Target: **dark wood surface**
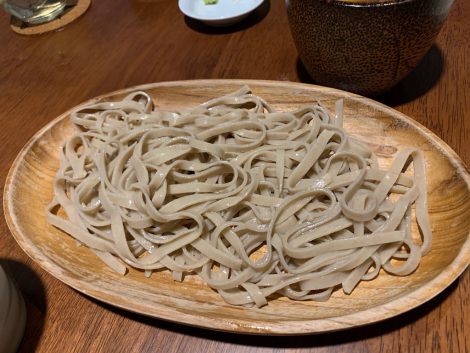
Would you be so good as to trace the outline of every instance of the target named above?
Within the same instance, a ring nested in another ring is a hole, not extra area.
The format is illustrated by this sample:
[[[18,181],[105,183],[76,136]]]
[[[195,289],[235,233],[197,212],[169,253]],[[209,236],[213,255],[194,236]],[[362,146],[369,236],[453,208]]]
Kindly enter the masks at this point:
[[[118,89],[149,82],[204,78],[247,78],[312,82],[299,61],[290,35],[283,1],[272,0],[243,22],[229,29],[212,29],[182,16],[175,0],[97,0],[83,17],[59,31],[35,37],[23,37],[12,32],[9,27],[9,18],[4,12],[0,13],[0,122],[0,184],[4,184],[8,170],[18,152],[31,136],[49,121],[71,107],[91,97]],[[8,268],[19,284],[27,303],[28,321],[20,352],[316,352],[431,352],[468,353],[470,349],[470,275],[468,270],[442,294],[419,308],[393,319],[367,327],[334,334],[296,337],[258,337],[222,333],[182,326],[129,313],[95,301],[73,290],[46,273],[26,256],[15,242],[2,218],[0,222],[0,264]],[[417,69],[393,90],[377,99],[418,120],[443,139],[470,165],[470,45],[468,40],[470,29],[470,1],[456,0],[451,13],[435,44]]]

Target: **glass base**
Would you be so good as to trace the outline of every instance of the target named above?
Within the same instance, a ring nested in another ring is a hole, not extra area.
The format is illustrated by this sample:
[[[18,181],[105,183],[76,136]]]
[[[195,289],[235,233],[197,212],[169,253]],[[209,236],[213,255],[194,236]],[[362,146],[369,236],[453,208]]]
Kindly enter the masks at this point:
[[[20,6],[15,4],[14,1],[6,2],[3,5],[6,11],[22,21],[29,24],[39,24],[43,23],[48,22],[56,18],[61,14],[62,14],[66,5],[66,1],[46,0],[35,6],[27,7]]]

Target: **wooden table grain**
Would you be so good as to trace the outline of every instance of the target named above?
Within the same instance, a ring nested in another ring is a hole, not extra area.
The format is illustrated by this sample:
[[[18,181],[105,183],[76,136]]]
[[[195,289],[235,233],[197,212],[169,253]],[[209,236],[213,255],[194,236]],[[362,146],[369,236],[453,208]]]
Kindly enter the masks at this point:
[[[9,168],[18,152],[31,136],[49,121],[74,105],[97,95],[123,88],[150,82],[205,78],[246,78],[311,82],[299,60],[289,32],[283,1],[271,0],[245,21],[229,29],[212,29],[182,16],[175,0],[96,0],[84,16],[61,30],[40,36],[23,37],[9,30],[9,18],[4,12],[0,14],[0,141],[0,183],[3,187]],[[216,332],[174,324],[133,314],[102,304],[75,291],[49,275],[27,257],[15,242],[3,218],[0,222],[0,263],[10,271],[18,283],[27,303],[28,317],[25,335],[18,352],[273,352],[357,353],[368,352],[423,352],[470,353],[470,275],[468,270],[442,294],[424,305],[398,317],[368,327],[321,335],[294,337],[259,337]],[[451,13],[435,44],[417,69],[393,90],[377,99],[414,118],[429,128],[444,140],[470,165],[470,45],[468,39],[470,28],[470,1],[456,0]]]

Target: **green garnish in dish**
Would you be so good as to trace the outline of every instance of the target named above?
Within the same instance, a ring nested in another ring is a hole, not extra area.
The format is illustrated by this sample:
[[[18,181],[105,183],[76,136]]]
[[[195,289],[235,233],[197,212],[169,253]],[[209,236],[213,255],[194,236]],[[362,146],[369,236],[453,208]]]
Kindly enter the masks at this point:
[[[204,0],[205,5],[212,5],[217,4],[218,0]]]

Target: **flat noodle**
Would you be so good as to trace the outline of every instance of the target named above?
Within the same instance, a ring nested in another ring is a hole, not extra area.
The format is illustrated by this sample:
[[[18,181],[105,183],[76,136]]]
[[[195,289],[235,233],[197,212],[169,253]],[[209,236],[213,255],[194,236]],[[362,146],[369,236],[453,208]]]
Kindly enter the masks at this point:
[[[431,244],[431,231],[427,208],[423,152],[408,147],[399,152],[389,170],[380,170],[375,156],[367,146],[348,137],[343,127],[342,101],[336,104],[336,114],[332,115],[320,103],[289,112],[279,112],[244,87],[238,91],[187,110],[168,112],[154,109],[151,98],[144,92],[136,92],[117,102],[101,102],[81,107],[70,116],[78,132],[65,143],[60,156],[60,168],[54,180],[54,198],[47,210],[48,221],[90,248],[108,265],[120,273],[126,273],[125,265],[143,270],[149,278],[153,270],[165,268],[172,271],[174,280],[182,281],[186,273],[197,274],[230,304],[262,307],[275,294],[298,300],[327,300],[336,287],[350,294],[361,280],[371,280],[379,274],[381,268],[394,275],[407,275],[416,270],[422,255],[429,251]],[[421,234],[421,239],[414,239],[411,234],[413,209]],[[57,214],[60,208],[66,212],[66,220]]]

